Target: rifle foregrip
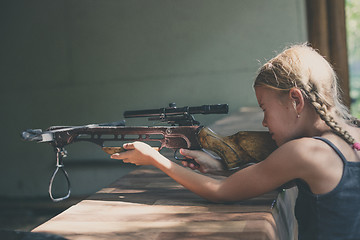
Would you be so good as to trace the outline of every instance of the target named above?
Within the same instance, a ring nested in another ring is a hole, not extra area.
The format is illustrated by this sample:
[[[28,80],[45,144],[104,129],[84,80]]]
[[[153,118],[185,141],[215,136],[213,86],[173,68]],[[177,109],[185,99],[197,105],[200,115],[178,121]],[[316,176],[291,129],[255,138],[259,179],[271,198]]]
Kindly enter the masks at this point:
[[[246,164],[259,162],[265,159],[270,153],[274,151],[277,147],[275,143],[272,139],[269,133],[265,131],[241,131],[233,135],[226,137],[222,137],[213,132],[211,129],[203,127],[198,134],[198,139],[200,144],[202,148],[212,151],[218,155],[222,159],[223,159],[226,166],[229,169],[245,166]]]

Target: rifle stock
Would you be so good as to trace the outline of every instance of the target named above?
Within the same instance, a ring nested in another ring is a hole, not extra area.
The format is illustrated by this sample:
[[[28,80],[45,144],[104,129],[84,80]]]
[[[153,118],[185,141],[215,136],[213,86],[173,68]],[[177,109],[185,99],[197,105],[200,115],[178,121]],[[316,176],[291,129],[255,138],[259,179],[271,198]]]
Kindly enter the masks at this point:
[[[215,152],[224,162],[225,166],[229,169],[231,169],[239,167],[243,167],[250,163],[255,163],[259,162],[263,160],[274,151],[277,147],[275,143],[272,139],[269,133],[265,131],[241,131],[231,136],[223,137],[217,134],[208,128],[202,128],[198,134],[198,140],[202,148]]]

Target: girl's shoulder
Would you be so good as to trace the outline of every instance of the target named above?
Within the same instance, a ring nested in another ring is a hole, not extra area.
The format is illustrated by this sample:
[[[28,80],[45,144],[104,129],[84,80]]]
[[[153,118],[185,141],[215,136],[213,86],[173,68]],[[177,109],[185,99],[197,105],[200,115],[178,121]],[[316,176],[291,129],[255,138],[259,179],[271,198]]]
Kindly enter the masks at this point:
[[[293,140],[286,143],[279,148],[279,151],[291,158],[292,169],[296,169],[297,178],[304,180],[310,187],[313,193],[317,193],[319,194],[328,192],[336,186],[340,180],[342,175],[343,163],[337,153],[326,143],[318,139],[307,137]]]
[[[304,137],[286,142],[274,151],[265,161],[264,165],[269,167],[274,166],[277,168],[281,169],[281,172],[287,172],[292,179],[299,178],[303,178],[307,174],[311,171],[318,168],[321,164],[327,157],[329,148],[325,144],[318,140],[313,138]]]
[[[311,137],[305,137],[301,138],[289,141],[278,148],[279,151],[283,154],[287,155],[287,156],[291,155],[294,159],[294,160],[298,160],[302,162],[305,161],[311,161],[311,163],[314,158],[318,158],[322,156],[326,156],[329,151],[329,146],[323,142]]]

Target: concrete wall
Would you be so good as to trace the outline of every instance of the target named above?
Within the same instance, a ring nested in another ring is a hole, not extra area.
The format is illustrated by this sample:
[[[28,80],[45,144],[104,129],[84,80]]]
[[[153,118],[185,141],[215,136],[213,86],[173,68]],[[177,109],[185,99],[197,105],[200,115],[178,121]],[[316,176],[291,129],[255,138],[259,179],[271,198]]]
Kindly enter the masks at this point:
[[[289,44],[303,42],[307,40],[306,31],[305,4],[303,0],[110,0],[98,0],[3,0],[0,4],[0,77],[1,81],[0,96],[2,136],[0,142],[1,153],[0,182],[1,196],[12,197],[35,197],[47,195],[47,185],[55,164],[53,149],[46,144],[25,143],[21,141],[19,135],[22,130],[29,128],[45,128],[55,125],[77,125],[122,120],[122,111],[129,110],[166,107],[169,102],[175,102],[180,106],[225,103],[229,104],[231,113],[237,112],[241,107],[257,105],[251,86],[257,69],[264,62]],[[70,157],[64,160],[71,176],[74,195],[88,194],[110,183],[130,169],[120,164],[109,163],[108,157],[92,145],[76,144],[68,147]],[[199,117],[203,124],[209,124],[223,116]],[[108,165],[99,165],[97,161],[105,161]],[[149,123],[143,119],[143,125]]]

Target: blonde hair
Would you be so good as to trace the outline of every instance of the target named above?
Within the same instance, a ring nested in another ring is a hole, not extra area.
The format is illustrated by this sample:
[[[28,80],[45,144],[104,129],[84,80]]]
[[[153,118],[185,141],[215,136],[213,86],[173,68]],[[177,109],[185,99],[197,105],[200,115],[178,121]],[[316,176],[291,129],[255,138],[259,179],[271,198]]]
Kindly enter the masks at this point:
[[[319,115],[332,130],[350,144],[354,144],[355,140],[347,131],[343,130],[335,120],[332,114],[336,114],[340,117],[346,120],[353,119],[346,106],[341,102],[340,91],[336,74],[331,65],[316,51],[308,45],[304,44],[302,45],[295,45],[285,50],[262,66],[259,71],[254,83],[254,87],[260,86],[264,86],[283,91],[287,91],[293,88],[297,88],[301,90],[303,97],[309,101],[314,107],[316,111]]]

